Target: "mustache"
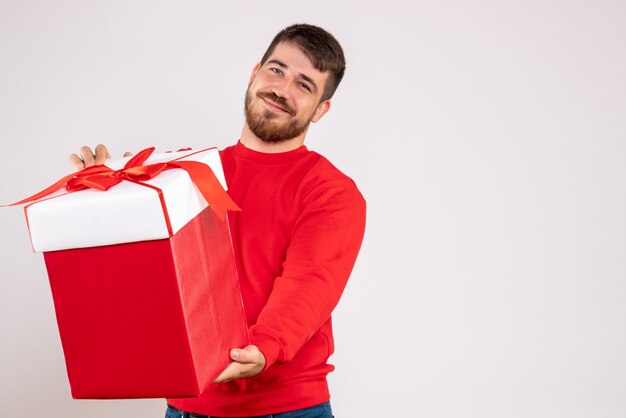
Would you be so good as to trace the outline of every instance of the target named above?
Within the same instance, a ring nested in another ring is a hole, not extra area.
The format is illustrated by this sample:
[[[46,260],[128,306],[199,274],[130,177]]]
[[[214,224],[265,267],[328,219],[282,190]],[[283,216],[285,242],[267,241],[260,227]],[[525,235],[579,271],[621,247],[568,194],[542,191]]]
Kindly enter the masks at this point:
[[[272,101],[289,113],[292,116],[296,115],[294,109],[289,106],[284,98],[279,96],[272,92],[258,92],[256,97],[263,98],[267,99]]]

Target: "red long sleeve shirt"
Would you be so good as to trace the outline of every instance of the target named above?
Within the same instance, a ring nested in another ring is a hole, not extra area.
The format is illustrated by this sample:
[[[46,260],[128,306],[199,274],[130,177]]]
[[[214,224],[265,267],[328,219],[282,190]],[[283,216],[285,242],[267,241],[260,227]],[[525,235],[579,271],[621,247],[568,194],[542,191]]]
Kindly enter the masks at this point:
[[[293,151],[275,154],[261,153],[248,149],[240,142],[220,152],[230,196],[242,208],[242,212],[230,212],[229,217],[236,262],[251,340],[264,354],[267,362],[264,371],[255,377],[212,385],[199,398],[167,400],[170,404],[182,410],[216,416],[251,416],[282,412],[311,406],[330,400],[325,376],[335,368],[326,362],[334,349],[330,314],[338,302],[353,267],[362,241],[365,224],[365,202],[353,181],[332,165],[327,159],[303,146]]]

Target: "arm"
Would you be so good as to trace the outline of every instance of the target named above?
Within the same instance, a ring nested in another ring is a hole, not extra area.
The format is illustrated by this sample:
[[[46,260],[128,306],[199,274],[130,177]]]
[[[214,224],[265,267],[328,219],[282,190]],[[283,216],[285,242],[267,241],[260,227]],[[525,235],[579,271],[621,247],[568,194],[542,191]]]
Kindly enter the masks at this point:
[[[365,223],[365,202],[353,182],[345,177],[329,180],[310,188],[303,202],[303,209],[294,227],[283,265],[283,273],[275,279],[272,292],[255,325],[250,328],[251,342],[265,355],[266,369],[276,362],[286,362],[291,360],[302,346],[320,327],[329,317],[339,300],[354,265],[363,238]]]
[[[365,202],[352,181],[345,176],[331,181],[327,180],[311,187],[303,193],[306,197],[302,201],[300,215],[295,223],[283,265],[283,273],[275,279],[271,295],[261,312],[255,325],[250,328],[251,344],[243,349],[231,349],[232,362],[215,381],[224,382],[235,379],[255,376],[275,363],[289,361],[328,318],[339,300],[355,261],[363,236],[365,221]]]

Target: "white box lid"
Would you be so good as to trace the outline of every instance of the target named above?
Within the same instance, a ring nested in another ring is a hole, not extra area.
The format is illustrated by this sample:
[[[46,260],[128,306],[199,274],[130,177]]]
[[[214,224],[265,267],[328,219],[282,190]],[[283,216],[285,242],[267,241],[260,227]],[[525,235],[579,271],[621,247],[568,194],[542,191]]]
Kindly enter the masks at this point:
[[[87,189],[70,193],[64,188],[25,207],[25,211],[29,228],[33,249],[38,252],[109,245],[115,244],[168,238],[170,234],[168,230],[164,210],[158,191],[153,188],[127,181],[123,181],[106,191]],[[140,182],[161,189],[166,212],[169,216],[172,234],[176,232],[208,206],[207,202],[190,178],[189,174],[183,169],[171,169],[162,172],[152,179]],[[199,151],[192,150],[151,155],[143,165],[176,160],[201,162],[210,166],[222,187],[226,190],[226,184],[218,151],[215,147]],[[115,170],[122,169],[130,157],[106,160],[105,165]]]

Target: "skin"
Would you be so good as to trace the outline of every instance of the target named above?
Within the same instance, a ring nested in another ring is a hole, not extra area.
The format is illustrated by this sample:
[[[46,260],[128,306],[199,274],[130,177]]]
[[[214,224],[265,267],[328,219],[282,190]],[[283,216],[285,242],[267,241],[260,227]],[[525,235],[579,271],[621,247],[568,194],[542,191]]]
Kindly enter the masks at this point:
[[[240,140],[247,148],[266,153],[275,153],[291,151],[303,145],[308,130],[308,121],[316,123],[327,113],[331,105],[330,100],[321,100],[328,74],[315,69],[308,57],[295,44],[284,42],[277,45],[273,52],[264,64],[258,63],[254,66],[248,85],[248,95],[252,98],[249,107],[249,111],[257,114],[268,113],[272,115],[271,123],[286,125],[294,120],[307,124],[306,129],[299,135],[289,140],[278,143],[269,143],[254,135],[246,120],[244,124]],[[258,93],[267,94],[273,93],[284,100],[284,105],[278,105],[271,101],[257,96]],[[293,115],[284,110],[292,111]]]
[[[243,145],[250,149],[265,153],[280,153],[294,150],[303,145],[308,129],[308,122],[317,123],[329,110],[331,105],[330,100],[321,100],[328,74],[317,70],[307,56],[294,44],[287,42],[279,43],[265,64],[257,63],[254,67],[248,83],[248,92],[250,96],[249,111],[257,115],[266,115],[269,123],[288,125],[295,120],[307,124],[302,133],[293,138],[277,143],[268,142],[256,136],[245,121],[240,139]],[[216,379],[215,382],[226,382],[236,379],[256,376],[265,369],[266,359],[262,352],[255,345],[249,345],[243,348],[234,348],[229,352],[232,361]],[[77,171],[96,164],[103,164],[110,156],[106,146],[98,144],[93,151],[89,146],[82,146],[79,153],[70,155],[69,161]],[[265,98],[264,93],[272,93],[283,99],[280,105]],[[127,151],[123,157],[133,155]],[[261,97],[257,96],[260,91]]]

